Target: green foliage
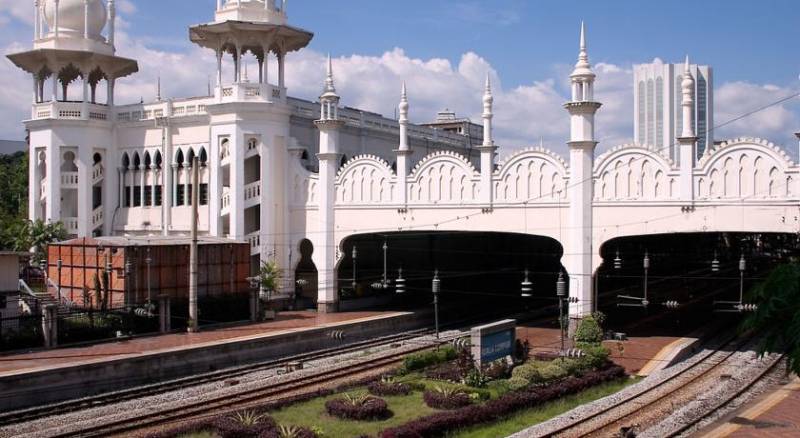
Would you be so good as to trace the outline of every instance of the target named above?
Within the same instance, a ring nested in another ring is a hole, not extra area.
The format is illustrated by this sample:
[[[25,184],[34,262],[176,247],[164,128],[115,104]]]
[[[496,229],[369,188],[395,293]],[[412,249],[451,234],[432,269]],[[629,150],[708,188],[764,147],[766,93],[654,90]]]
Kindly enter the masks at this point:
[[[576,346],[586,354],[586,356],[578,360],[585,369],[594,369],[599,368],[608,362],[610,353],[610,351],[601,344],[595,344],[581,343]]]
[[[451,346],[446,346],[436,350],[426,351],[409,355],[404,360],[401,373],[405,373],[425,368],[429,366],[453,360],[457,357],[458,354],[455,348]]]
[[[759,347],[759,354],[774,353],[786,353],[790,369],[796,373],[800,373],[800,264],[796,262],[777,266],[767,277],[763,282],[755,286],[748,294],[748,299],[759,304],[757,310],[744,321],[743,330],[753,330],[763,335],[763,341]]]
[[[507,380],[508,386],[510,390],[514,391],[524,389],[530,385],[530,381],[524,378],[520,377],[513,377]]]
[[[261,288],[269,294],[268,298],[270,298],[272,293],[276,291],[279,283],[283,276],[283,272],[279,267],[277,261],[273,260],[263,261],[259,270],[257,277]]]
[[[243,411],[237,412],[231,416],[231,419],[240,424],[244,426],[253,426],[261,423],[269,419],[269,416],[252,410]]]
[[[472,368],[463,379],[463,383],[468,386],[476,388],[482,388],[486,386],[489,380],[489,378],[480,370]]]
[[[464,392],[463,390],[457,387],[453,386],[437,385],[433,387],[432,391],[444,397],[451,397],[459,394],[463,394]]]
[[[278,430],[278,436],[281,438],[297,438],[301,436],[302,430],[300,427],[291,425],[279,425]]]
[[[560,379],[565,377],[568,375],[567,371],[556,363],[552,362],[542,367],[539,371],[541,378],[546,382],[548,382]]]
[[[581,373],[587,370],[586,364],[579,361],[575,359],[567,358],[558,358],[552,362],[563,369],[569,375],[576,375]]]
[[[539,372],[539,364],[542,362],[533,361],[516,367],[512,370],[512,379],[522,379],[528,382],[533,382],[541,380],[541,376]]]
[[[602,320],[604,318],[599,315],[590,315],[583,318],[577,327],[574,338],[575,342],[582,343],[594,343],[596,344],[602,342],[603,338],[603,331],[600,323],[598,319]]]

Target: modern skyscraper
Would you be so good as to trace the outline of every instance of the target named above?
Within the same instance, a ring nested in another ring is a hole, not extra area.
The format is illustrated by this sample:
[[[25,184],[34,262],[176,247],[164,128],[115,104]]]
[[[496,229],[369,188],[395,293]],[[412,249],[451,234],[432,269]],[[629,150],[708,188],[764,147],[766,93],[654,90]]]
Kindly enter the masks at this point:
[[[684,64],[666,64],[658,61],[653,63],[634,66],[634,138],[636,143],[658,151],[674,160],[678,160],[679,146],[676,140],[682,133],[681,85],[683,78]],[[693,127],[698,137],[697,156],[703,156],[707,145],[713,145],[713,70],[708,66],[690,64],[690,71],[695,79],[693,119],[694,123]]]

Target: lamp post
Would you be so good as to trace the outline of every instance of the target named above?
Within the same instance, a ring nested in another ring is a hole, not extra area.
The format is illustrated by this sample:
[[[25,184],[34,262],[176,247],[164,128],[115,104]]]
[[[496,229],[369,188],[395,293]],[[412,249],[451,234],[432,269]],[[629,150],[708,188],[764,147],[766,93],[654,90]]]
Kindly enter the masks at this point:
[[[746,260],[742,252],[739,264],[740,277],[739,304],[743,304],[744,282],[744,276],[746,269]]]
[[[352,251],[353,272],[352,287],[355,292],[357,285],[357,265],[356,267],[357,261],[357,248],[354,244]]]
[[[432,282],[432,291],[434,300],[433,302],[434,306],[435,318],[435,328],[436,338],[439,339],[439,313],[438,309],[439,299],[439,294],[441,290],[441,281],[438,276],[438,270],[436,270]]]
[[[129,284],[132,280],[131,281],[132,268],[132,264],[130,260],[126,260],[124,266],[125,288],[125,292],[124,302],[126,308],[130,306],[130,289]]]
[[[150,247],[148,246],[146,253],[146,258],[145,258],[147,281],[147,291],[148,299],[147,304],[148,308],[148,312],[151,312],[152,301],[151,286],[151,268],[152,260],[150,252]]]
[[[63,260],[59,257],[57,260],[56,264],[57,268],[57,292],[59,304],[61,304],[62,299],[61,282],[61,275],[63,264]]]
[[[383,289],[386,289],[388,286],[387,267],[387,263],[388,245],[386,240],[385,239],[382,247],[383,251]]]
[[[566,286],[566,282],[564,278],[563,271],[560,271],[558,277],[556,287],[557,298],[559,303],[559,318],[560,336],[561,352],[565,351],[565,340],[564,307],[564,303],[567,293]]]
[[[650,260],[649,254],[646,250],[643,261],[644,277],[644,296],[642,302],[643,307],[647,308],[649,304],[648,297],[648,275],[651,261]]]

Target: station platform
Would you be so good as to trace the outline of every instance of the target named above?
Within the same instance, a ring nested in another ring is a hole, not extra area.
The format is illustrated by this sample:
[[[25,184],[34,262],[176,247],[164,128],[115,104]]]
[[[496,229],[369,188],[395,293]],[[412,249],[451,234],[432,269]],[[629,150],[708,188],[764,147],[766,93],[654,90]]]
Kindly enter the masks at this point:
[[[85,346],[71,347],[0,356],[0,401],[9,408],[22,408],[30,405],[69,399],[122,389],[121,381],[128,387],[160,381],[322,349],[334,347],[420,327],[424,323],[412,312],[352,312],[325,314],[304,311],[281,311],[275,321],[205,330],[195,333],[175,333]],[[332,339],[332,330],[343,332],[343,339]]]
[[[696,436],[707,438],[744,438],[757,437],[761,438],[782,437],[800,437],[800,382],[800,378],[795,377],[790,383],[764,394],[730,414],[720,421],[699,432]]]
[[[620,343],[615,341],[605,341],[604,345],[610,350],[610,359],[617,364],[625,368],[627,373],[638,376],[642,371],[655,369],[662,363],[669,360],[668,357],[672,356],[669,352],[685,339],[677,336],[635,336],[629,335],[628,340],[621,343],[624,349],[619,349]],[[527,339],[531,345],[533,353],[540,352],[553,352],[560,349],[560,336],[558,328],[538,326],[531,326],[523,324],[517,330],[517,337],[522,340]]]

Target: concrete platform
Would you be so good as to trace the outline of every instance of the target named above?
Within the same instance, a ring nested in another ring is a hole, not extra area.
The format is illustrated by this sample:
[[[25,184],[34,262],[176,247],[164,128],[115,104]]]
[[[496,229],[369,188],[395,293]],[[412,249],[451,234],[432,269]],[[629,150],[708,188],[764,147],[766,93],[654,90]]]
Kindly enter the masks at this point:
[[[716,438],[729,437],[733,438],[766,437],[800,437],[800,379],[795,377],[790,383],[767,393],[738,409],[721,421],[695,435],[701,437]]]
[[[359,312],[328,314],[318,314],[314,312],[281,312],[276,321],[192,333],[178,333],[75,348],[67,348],[4,356],[0,356],[0,405],[3,410],[15,409],[43,403],[70,399],[261,361],[327,348],[420,327],[424,323],[412,313],[400,312]],[[344,340],[331,339],[331,330],[344,331]]]

